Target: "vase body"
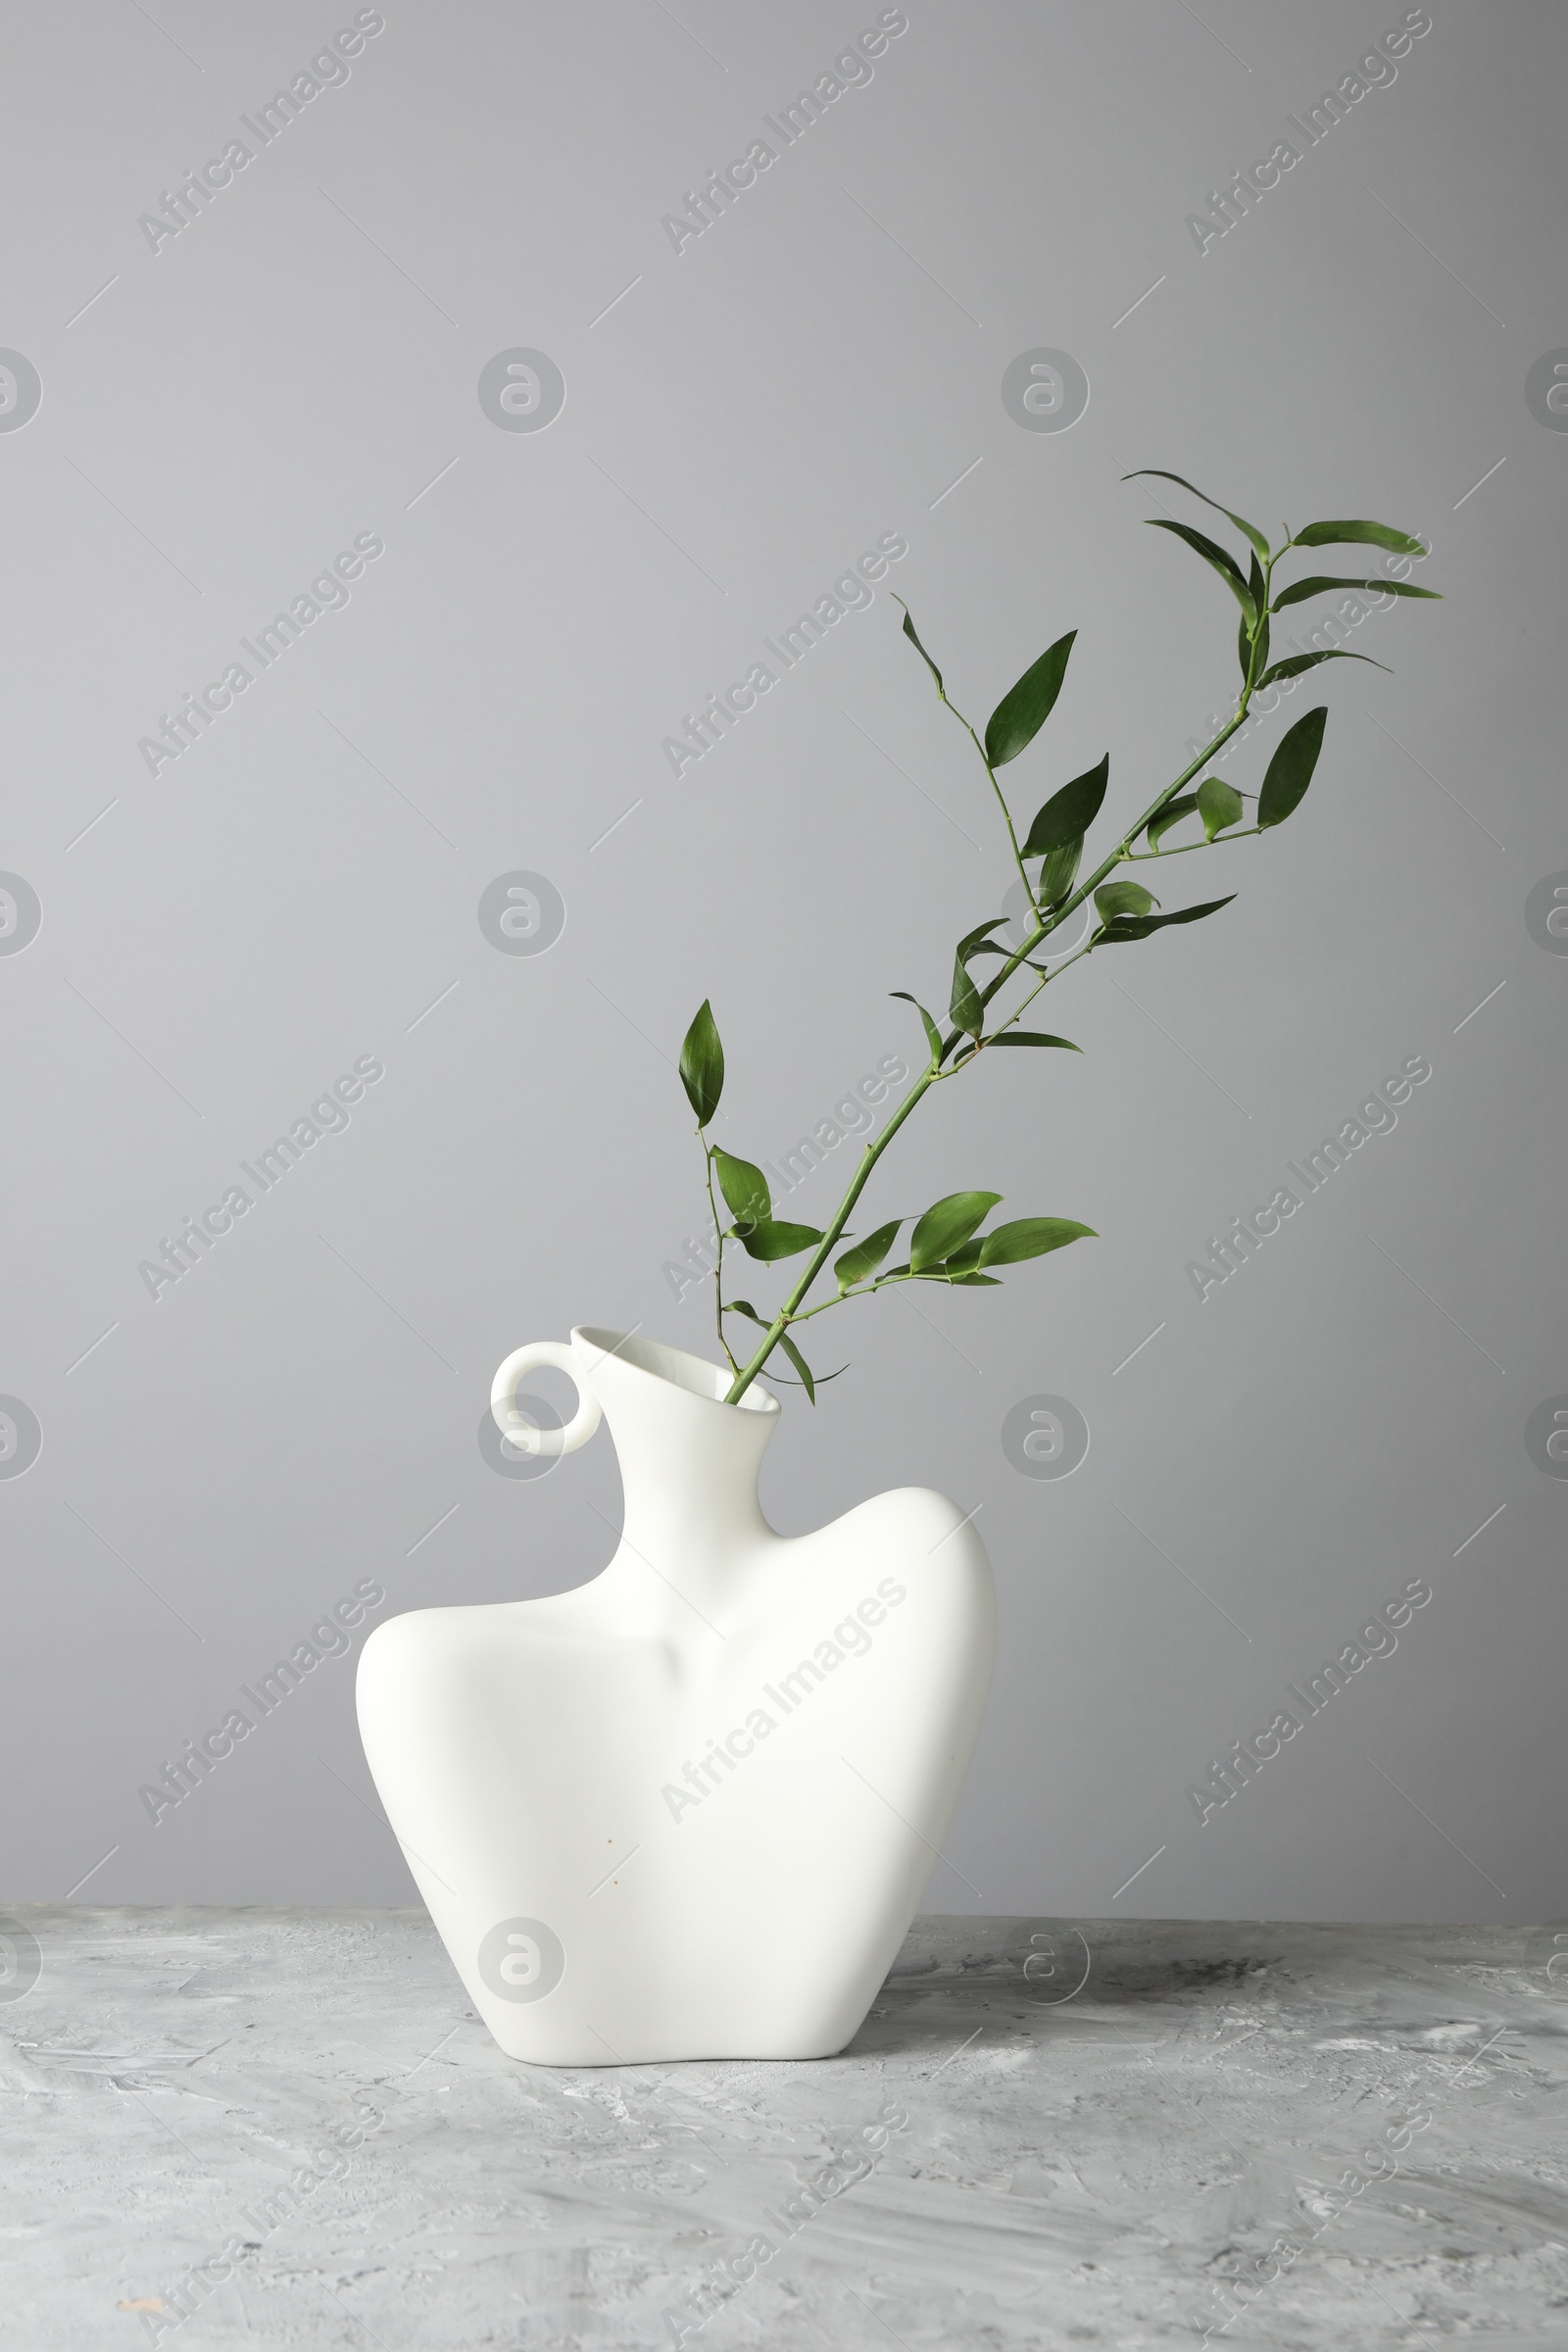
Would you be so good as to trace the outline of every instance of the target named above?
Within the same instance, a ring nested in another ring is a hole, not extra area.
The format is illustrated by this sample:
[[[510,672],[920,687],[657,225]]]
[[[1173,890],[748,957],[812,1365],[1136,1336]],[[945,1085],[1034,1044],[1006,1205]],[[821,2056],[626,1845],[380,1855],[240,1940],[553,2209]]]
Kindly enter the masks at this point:
[[[780,1408],[756,1383],[738,1406],[721,1402],[728,1376],[702,1359],[638,1338],[583,1328],[572,1333],[571,1373],[611,1425],[625,1487],[625,1533],[608,1568],[581,1589],[533,1601],[415,1611],[378,1626],[362,1652],[357,1689],[362,1740],[388,1818],[460,1978],[499,2045],[514,2058],[569,2066],[694,2058],[801,2059],[836,2053],[857,2032],[906,1933],[950,1825],[980,1725],[996,1644],[994,1590],[983,1544],[953,1502],[924,1488],[890,1491],[806,1537],[780,1538],[762,1518],[756,1480]]]

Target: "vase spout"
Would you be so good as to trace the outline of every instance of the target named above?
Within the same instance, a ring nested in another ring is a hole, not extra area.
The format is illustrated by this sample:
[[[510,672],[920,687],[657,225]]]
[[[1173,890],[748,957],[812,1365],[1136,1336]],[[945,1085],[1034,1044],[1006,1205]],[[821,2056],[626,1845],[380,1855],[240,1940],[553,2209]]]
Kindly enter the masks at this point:
[[[760,1464],[780,1415],[779,1399],[755,1382],[736,1405],[723,1400],[731,1378],[725,1369],[700,1357],[650,1340],[594,1327],[576,1327],[571,1334],[572,1352],[612,1435],[624,1489],[624,1533],[617,1564],[626,1568],[629,1587],[650,1570],[672,1586],[675,1603],[723,1609],[760,1551],[777,1540],[763,1516],[757,1490]]]

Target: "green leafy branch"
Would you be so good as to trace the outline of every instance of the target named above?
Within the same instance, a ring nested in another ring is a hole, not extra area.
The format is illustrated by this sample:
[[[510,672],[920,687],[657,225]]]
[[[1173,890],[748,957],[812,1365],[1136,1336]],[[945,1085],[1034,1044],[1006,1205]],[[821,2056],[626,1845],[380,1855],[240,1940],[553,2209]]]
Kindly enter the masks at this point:
[[[1275,569],[1293,550],[1335,545],[1371,546],[1407,559],[1426,554],[1418,539],[1385,524],[1355,519],[1315,522],[1274,547],[1256,527],[1171,472],[1143,469],[1183,488],[1225,516],[1247,544],[1241,559],[1196,528],[1165,516],[1148,520],[1177,537],[1220,578],[1239,608],[1237,650],[1242,681],[1234,713],[1194,761],[1161,791],[1080,882],[1085,845],[1108,793],[1110,757],[1059,787],[1039,808],[1022,841],[997,772],[1029,748],[1051,714],[1063,688],[1076,631],[1054,642],[999,703],[981,734],[955,705],[905,606],[903,629],[932,676],[939,701],[964,727],[987,772],[1031,913],[1021,945],[1010,950],[993,937],[1009,919],[996,914],[965,934],[955,947],[946,1030],[908,990],[891,992],[915,1006],[930,1056],[880,1136],[868,1143],[828,1225],[821,1229],[777,1218],[762,1170],[711,1143],[708,1134],[724,1087],[724,1049],[708,1000],[687,1030],[678,1065],[705,1153],[708,1194],[716,1242],[715,1321],[732,1379],[726,1400],[737,1401],[778,1348],[814,1403],[819,1381],[791,1336],[791,1329],[848,1301],[908,1281],[998,1288],[992,1268],[1017,1264],[1093,1235],[1093,1228],[1063,1216],[1021,1216],[981,1231],[1002,1196],[976,1189],[949,1194],[913,1219],[906,1261],[886,1265],[908,1216],[895,1217],[834,1257],[862,1193],[895,1137],[932,1089],[960,1075],[995,1047],[1080,1051],[1065,1037],[1016,1026],[1042,990],[1096,951],[1203,919],[1230,903],[1234,894],[1167,911],[1141,882],[1115,874],[1122,863],[1166,858],[1272,832],[1296,810],[1312,781],[1324,740],[1327,707],[1314,707],[1286,731],[1272,755],[1255,798],[1255,822],[1243,825],[1250,796],[1211,773],[1188,788],[1246,720],[1253,694],[1331,661],[1367,658],[1336,647],[1269,662],[1270,620],[1279,612],[1314,596],[1371,586],[1397,597],[1431,599],[1435,592],[1395,580],[1309,575],[1274,592]],[[723,1294],[726,1242],[765,1265],[807,1255],[807,1265],[772,1317]],[[1054,964],[1033,960],[1051,937],[1092,896],[1097,918],[1083,947]],[[725,1336],[724,1316],[737,1315],[762,1331],[751,1356],[739,1363]],[[830,1257],[837,1286],[833,1296],[805,1303]],[[1025,970],[1034,982],[1008,1010],[997,1000]],[[1195,817],[1202,836],[1166,849],[1166,835]],[[973,967],[990,956],[1001,966],[988,980]]]

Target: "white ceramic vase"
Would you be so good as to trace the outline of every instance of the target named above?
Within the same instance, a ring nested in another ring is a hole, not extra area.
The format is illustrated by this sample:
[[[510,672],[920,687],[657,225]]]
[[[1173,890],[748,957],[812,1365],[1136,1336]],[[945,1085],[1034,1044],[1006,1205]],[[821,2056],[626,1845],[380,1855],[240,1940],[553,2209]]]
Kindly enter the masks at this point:
[[[420,1610],[382,1623],[366,1642],[357,1678],[361,1736],[385,1810],[460,1978],[500,2046],[514,2058],[569,2066],[695,2058],[807,2059],[838,2052],[858,2030],[906,1935],[949,1829],[982,1718],[995,1648],[995,1590],[982,1542],[952,1501],[925,1488],[889,1491],[804,1538],[780,1538],[761,1516],[757,1476],[781,1407],[759,1384],[731,1406],[717,1365],[643,1339],[579,1327],[567,1347],[542,1342],[515,1352],[498,1373],[492,1403],[502,1431],[528,1452],[567,1452],[609,1419],[624,1482],[624,1536],[606,1570],[581,1588],[538,1600]],[[581,1404],[564,1430],[539,1432],[514,1409],[517,1380],[541,1362],[570,1371]]]

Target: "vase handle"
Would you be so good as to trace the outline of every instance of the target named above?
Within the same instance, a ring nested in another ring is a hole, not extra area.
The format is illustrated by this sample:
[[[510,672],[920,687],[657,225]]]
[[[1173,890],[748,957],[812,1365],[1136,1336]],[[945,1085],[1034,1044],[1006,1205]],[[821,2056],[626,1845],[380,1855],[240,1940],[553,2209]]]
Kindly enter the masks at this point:
[[[595,1434],[602,1417],[601,1404],[584,1383],[580,1361],[569,1344],[543,1341],[526,1345],[510,1355],[499,1368],[491,1389],[491,1413],[499,1429],[517,1450],[533,1456],[557,1457],[576,1449]],[[543,1365],[566,1372],[577,1386],[579,1401],[575,1415],[563,1429],[539,1429],[515,1408],[514,1397],[520,1379],[529,1371]]]

